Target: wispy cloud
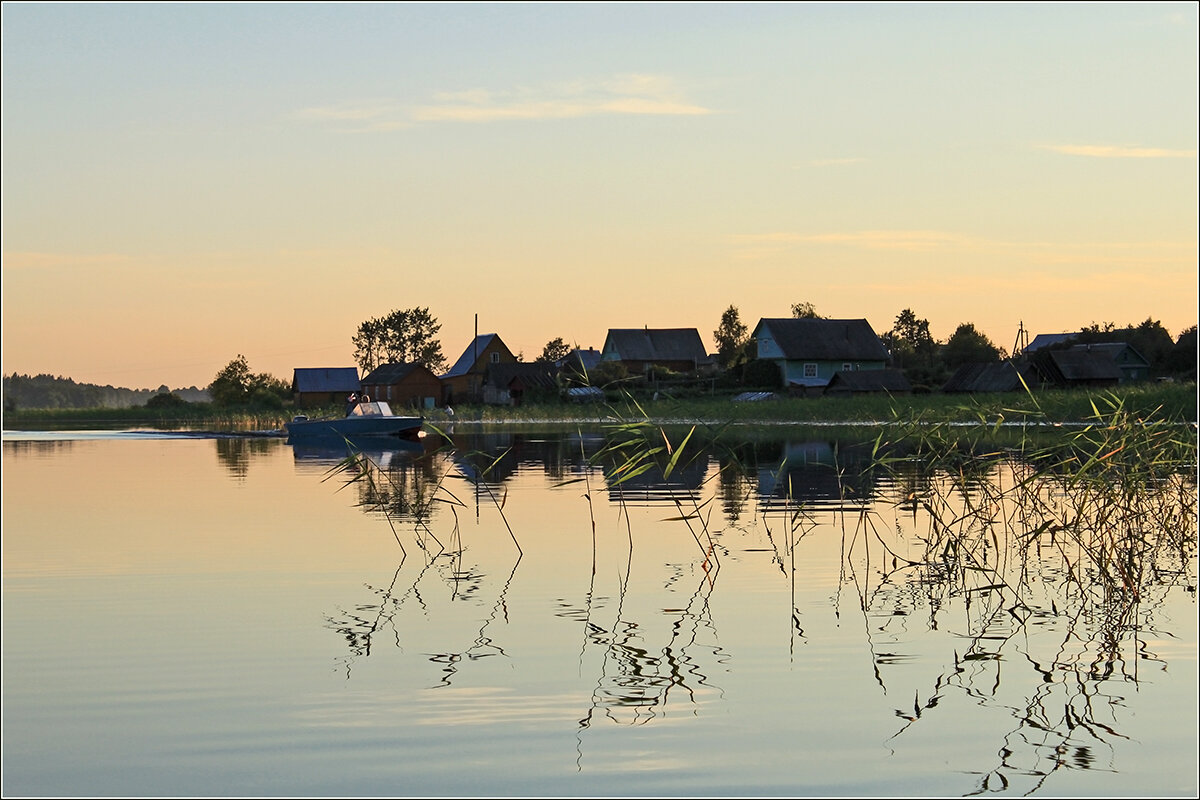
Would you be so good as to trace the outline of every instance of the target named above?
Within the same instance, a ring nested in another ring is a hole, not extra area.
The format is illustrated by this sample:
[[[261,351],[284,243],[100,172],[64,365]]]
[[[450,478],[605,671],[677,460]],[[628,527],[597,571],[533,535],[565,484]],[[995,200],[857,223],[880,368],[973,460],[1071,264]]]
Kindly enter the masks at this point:
[[[499,91],[481,88],[435,94],[429,102],[406,106],[394,101],[368,101],[302,109],[293,115],[299,119],[320,122],[347,123],[356,131],[382,131],[408,127],[420,123],[458,122],[477,123],[516,120],[547,120],[609,115],[650,115],[683,116],[712,114],[712,110],[688,101],[672,77],[658,75],[630,74],[589,81],[577,81],[516,88]]]
[[[121,254],[79,254],[48,252],[27,252],[5,252],[3,256],[4,270],[43,270],[64,268],[87,269],[102,269],[127,266],[133,262],[128,256]]]
[[[605,115],[705,115],[712,111],[683,99],[673,79],[655,75],[625,75],[597,81],[579,81],[535,87],[525,87],[499,92],[481,89],[437,95],[433,102],[412,109],[412,119],[424,122],[444,121],[477,122],[512,120],[558,119]]]
[[[1186,158],[1196,158],[1197,150],[1175,150],[1171,149],[1106,145],[1041,145],[1040,148],[1067,155],[1101,158],[1137,159]]]

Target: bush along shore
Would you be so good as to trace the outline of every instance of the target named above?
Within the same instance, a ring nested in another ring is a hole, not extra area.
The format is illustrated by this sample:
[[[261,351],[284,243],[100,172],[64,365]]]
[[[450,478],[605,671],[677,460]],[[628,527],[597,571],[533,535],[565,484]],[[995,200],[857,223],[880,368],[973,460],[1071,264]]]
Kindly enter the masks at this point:
[[[1029,394],[868,396],[801,398],[778,397],[750,402],[735,402],[732,396],[674,398],[664,394],[646,399],[623,393],[606,402],[578,404],[554,400],[513,406],[469,405],[414,411],[396,409],[397,413],[419,413],[434,425],[600,424],[631,419],[646,420],[657,424],[692,423],[746,425],[863,425],[917,422],[985,425],[1094,423],[1099,409],[1117,401],[1130,416],[1195,425],[1197,418],[1196,384],[1157,383],[1098,390],[1045,391]],[[297,409],[231,408],[205,403],[186,403],[165,408],[150,407],[71,409],[33,409],[4,412],[4,430],[112,430],[136,428],[238,432],[281,432]],[[311,417],[344,415],[344,407],[302,410]]]

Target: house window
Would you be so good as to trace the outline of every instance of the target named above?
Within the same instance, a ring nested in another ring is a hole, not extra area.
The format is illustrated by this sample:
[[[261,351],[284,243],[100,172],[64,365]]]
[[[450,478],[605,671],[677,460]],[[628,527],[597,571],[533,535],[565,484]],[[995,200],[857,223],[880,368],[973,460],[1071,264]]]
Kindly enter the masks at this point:
[[[497,351],[490,354],[490,363],[496,364],[500,363],[500,355]]]
[[[806,378],[816,378],[818,374],[818,365],[815,363],[805,363],[803,366],[803,376]]]
[[[848,372],[852,370],[854,366],[850,362],[846,362],[842,364],[842,371]]]

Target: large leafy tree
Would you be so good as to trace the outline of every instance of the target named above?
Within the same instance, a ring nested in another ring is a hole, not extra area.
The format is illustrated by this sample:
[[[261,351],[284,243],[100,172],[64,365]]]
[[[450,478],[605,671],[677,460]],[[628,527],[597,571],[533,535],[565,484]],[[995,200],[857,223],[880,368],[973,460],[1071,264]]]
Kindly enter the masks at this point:
[[[731,305],[723,312],[719,326],[713,334],[717,349],[718,362],[725,368],[730,368],[744,361],[749,340],[748,327],[741,321],[739,311],[736,306]]]
[[[946,367],[953,370],[967,363],[993,362],[1000,360],[1003,356],[1003,351],[989,340],[987,336],[978,331],[972,323],[961,323],[954,333],[941,348],[941,358]]]
[[[361,370],[366,373],[385,363],[419,363],[436,373],[444,371],[446,363],[437,334],[442,326],[427,308],[416,307],[409,309],[395,310],[383,317],[366,320],[361,324],[352,339],[355,349],[355,358]]]
[[[555,363],[567,357],[571,352],[571,347],[567,345],[561,336],[547,342],[543,349],[542,353],[536,360],[538,363],[549,364]]]
[[[290,394],[290,385],[281,379],[276,378],[266,373],[252,373],[245,357],[240,354],[217,373],[208,390],[214,404],[220,406],[245,406],[249,405],[279,407],[284,399]]]
[[[928,319],[918,318],[911,309],[905,309],[897,317],[892,329],[880,337],[891,353],[893,364],[902,369],[913,387],[928,390],[938,385],[945,379],[945,373],[937,358],[938,343],[931,336]]]
[[[806,301],[796,303],[792,304],[791,309],[793,318],[808,318],[821,319],[823,317],[817,313],[814,303]]]

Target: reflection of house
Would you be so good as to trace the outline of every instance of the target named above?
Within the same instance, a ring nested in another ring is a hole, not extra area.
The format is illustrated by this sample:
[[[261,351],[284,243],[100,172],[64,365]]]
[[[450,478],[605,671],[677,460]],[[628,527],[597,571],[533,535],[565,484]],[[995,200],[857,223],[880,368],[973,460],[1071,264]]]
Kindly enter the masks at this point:
[[[775,362],[779,367],[784,385],[793,390],[821,392],[837,373],[885,369],[889,358],[887,351],[866,319],[764,318],[756,325],[753,336],[757,343],[757,358]]]
[[[379,366],[361,380],[362,392],[375,400],[382,400],[394,405],[400,405],[415,408],[432,408],[440,401],[442,390],[438,377],[424,365],[413,363],[392,363]]]
[[[972,363],[961,365],[943,386],[942,391],[948,393],[964,393],[1013,392],[1036,388],[1041,384],[1036,374],[1028,364],[1019,364],[1009,361],[987,363]]]
[[[477,401],[482,398],[483,379],[488,365],[517,363],[517,359],[503,342],[497,334],[481,334],[474,339],[447,373],[440,376],[444,403]]]
[[[557,386],[554,367],[547,363],[500,363],[488,365],[483,384],[483,402],[496,405],[520,405],[526,397],[536,394],[557,395]]]
[[[656,366],[678,372],[693,372],[710,361],[697,329],[654,329],[645,328],[641,329],[609,329],[601,355],[601,360],[621,362],[632,375],[644,374]]]
[[[332,368],[295,368],[291,389],[297,406],[307,408],[343,404],[349,394],[358,392],[360,388],[358,369],[354,367],[336,367]]]

